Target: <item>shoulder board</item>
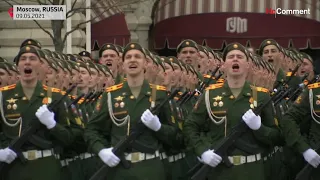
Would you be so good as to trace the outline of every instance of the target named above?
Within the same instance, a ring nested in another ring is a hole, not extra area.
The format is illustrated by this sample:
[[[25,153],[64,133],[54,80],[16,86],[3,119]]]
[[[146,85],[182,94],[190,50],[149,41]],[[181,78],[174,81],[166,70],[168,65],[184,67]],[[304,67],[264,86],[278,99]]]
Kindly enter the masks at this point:
[[[182,92],[178,92],[178,95],[182,95],[184,93]]]
[[[8,90],[13,89],[16,87],[16,84],[11,84],[13,85],[5,86],[0,88],[0,91],[4,91]]]
[[[180,99],[179,97],[174,97],[174,101],[175,99],[176,101]]]
[[[123,83],[118,84],[107,88],[106,87],[106,92],[110,92],[115,91],[123,87]]]
[[[206,78],[210,78],[211,76],[212,75],[204,74],[203,77]],[[214,78],[214,77],[215,76],[211,77]]]
[[[218,89],[219,88],[223,87],[223,83],[216,83],[218,84],[213,84],[206,88],[206,90]]]
[[[61,93],[63,92],[59,89],[57,88],[52,88],[52,90],[51,88],[52,92]],[[64,93],[65,93],[65,92],[64,91]]]
[[[224,81],[225,80],[221,78],[217,80],[217,83],[223,83]]]
[[[308,85],[309,81],[308,83],[308,80],[304,80],[303,83],[304,85]]]
[[[317,83],[316,83],[308,85],[308,89],[312,89],[320,87],[320,82],[319,82]]]
[[[78,102],[78,104],[82,104],[84,102],[84,98],[81,98]]]
[[[66,91],[61,91],[60,93],[63,95],[67,94],[66,93]],[[72,95],[71,97],[73,98]]]
[[[159,90],[166,91],[166,87],[158,85],[150,84],[150,88],[153,88],[155,85],[156,90]]]
[[[287,72],[286,76],[289,76],[289,78],[292,74],[292,72]]]
[[[263,92],[268,93],[270,91],[266,88],[260,87],[256,87],[257,91],[259,92]]]

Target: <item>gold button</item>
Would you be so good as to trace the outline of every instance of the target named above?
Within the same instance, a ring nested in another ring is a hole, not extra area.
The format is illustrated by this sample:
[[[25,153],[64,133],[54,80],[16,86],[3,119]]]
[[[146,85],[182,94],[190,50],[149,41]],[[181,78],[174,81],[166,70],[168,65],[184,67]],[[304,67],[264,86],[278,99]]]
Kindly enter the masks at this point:
[[[230,99],[234,99],[235,98],[232,94],[230,97]]]
[[[134,99],[136,98],[132,95],[131,94],[130,99]]]
[[[22,100],[27,100],[27,98],[25,97],[23,97]]]

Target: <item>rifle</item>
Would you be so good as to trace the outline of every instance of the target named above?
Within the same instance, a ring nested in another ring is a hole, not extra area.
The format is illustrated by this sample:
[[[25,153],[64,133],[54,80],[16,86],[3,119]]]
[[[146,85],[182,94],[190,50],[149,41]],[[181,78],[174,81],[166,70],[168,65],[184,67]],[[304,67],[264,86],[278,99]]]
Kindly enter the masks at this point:
[[[315,169],[312,165],[311,166],[308,162],[300,172],[299,170],[299,172],[296,176],[295,180],[304,180],[309,179],[307,178],[311,175],[312,171]],[[320,145],[319,143],[315,149],[317,151],[319,151],[320,147]]]
[[[23,145],[27,140],[28,142],[28,138],[32,135],[39,129],[41,125],[40,121],[36,118],[22,131],[21,136],[14,139],[9,145],[9,149],[10,149],[17,153],[20,159],[22,158],[22,161],[26,161],[21,151],[20,150]],[[53,111],[53,110],[64,98],[68,96],[77,85],[75,84],[66,91],[66,92],[60,99],[56,100],[55,100],[47,106],[47,107],[49,111]],[[2,172],[6,164],[7,163],[1,162],[0,165],[0,172]]]
[[[91,102],[89,103],[95,102],[100,96],[101,95],[102,95],[104,91],[101,91],[99,92],[93,97]]]
[[[82,94],[72,101],[67,107],[68,108],[70,108],[72,105],[77,104],[80,99],[85,96],[85,93]]]
[[[227,157],[226,153],[229,148],[235,143],[237,139],[249,129],[245,122],[242,119],[239,124],[232,128],[231,133],[218,144],[215,148],[210,148],[215,150],[214,151],[214,152],[222,157],[227,167],[231,167],[232,165],[228,158]],[[202,164],[201,162],[198,162],[195,166],[188,171],[188,174],[193,174],[193,172],[195,172],[193,176],[192,175],[191,180],[201,180],[205,179],[207,175],[210,171],[212,167],[206,164]],[[264,104],[260,104],[257,108],[253,109],[253,112],[257,115],[259,115],[265,106],[274,100],[271,98]]]
[[[119,157],[123,157],[124,151],[141,135],[147,127],[142,123],[140,119],[139,120],[134,131],[131,132],[129,136],[117,143],[112,150],[112,151],[115,155]],[[105,178],[110,168],[108,165],[104,165],[88,180],[101,180]],[[165,99],[159,104],[157,104],[154,108],[150,108],[150,110],[153,114],[157,114],[163,106],[166,103],[171,99],[173,99],[179,91],[177,88],[172,94]],[[126,162],[121,160],[122,164],[123,163]]]
[[[215,71],[212,72],[209,79],[204,83],[202,83],[198,91],[196,88],[191,94],[180,102],[179,106],[183,106],[181,105],[188,101],[198,92],[200,92],[202,94],[206,87],[211,83],[212,79],[215,75],[219,69],[220,67],[221,66],[217,66],[217,69],[216,67]],[[219,76],[220,74],[218,75],[219,79],[221,76]],[[217,80],[216,76],[215,79]]]
[[[300,83],[296,89],[295,89],[293,93],[290,93],[291,95],[287,101],[287,102],[291,101],[295,101],[295,99],[296,99],[298,95],[300,95],[305,87],[308,86],[309,82],[308,84],[304,84],[303,81],[308,77],[309,73],[307,73],[307,75],[306,73],[302,79],[302,83]]]
[[[89,102],[90,102],[91,98],[95,95],[95,93],[91,91],[91,92],[87,94],[83,102],[86,104]]]
[[[297,72],[299,68],[301,65],[302,64],[298,64],[292,72],[291,70],[292,73],[290,77],[285,81],[281,84],[281,82],[278,82],[276,86],[275,85],[275,89],[278,89],[280,85],[284,87],[291,81],[293,77]]]

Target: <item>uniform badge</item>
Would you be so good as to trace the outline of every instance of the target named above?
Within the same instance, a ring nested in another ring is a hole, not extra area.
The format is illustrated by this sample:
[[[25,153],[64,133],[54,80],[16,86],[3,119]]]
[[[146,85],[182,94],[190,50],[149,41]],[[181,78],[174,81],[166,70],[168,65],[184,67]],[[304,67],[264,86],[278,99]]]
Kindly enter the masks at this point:
[[[18,108],[17,104],[13,104],[12,106],[13,110],[16,110]]]
[[[122,109],[125,105],[125,103],[124,102],[120,102],[120,106]]]
[[[9,110],[13,107],[9,104],[7,106],[8,111]]]
[[[12,102],[12,104],[16,102],[18,99],[16,99],[10,98],[12,99],[6,100],[6,101],[11,104]]]
[[[316,105],[320,105],[320,100],[317,100],[316,103]]]
[[[213,104],[213,105],[215,108],[218,104],[219,103],[215,101]]]
[[[302,99],[301,94],[295,101],[296,104],[300,104]]]
[[[224,103],[221,101],[218,103],[219,107],[222,107]]]
[[[100,111],[101,107],[100,101],[98,101],[96,105],[96,109],[95,107],[96,111]]]
[[[222,99],[222,97],[221,96],[217,96],[213,98],[215,101],[221,101]]]
[[[119,107],[119,103],[115,103],[114,106],[115,108]]]
[[[115,101],[122,101],[124,97],[123,96],[119,96],[113,99],[117,100]]]
[[[232,99],[235,99],[234,95],[232,95],[228,98]]]
[[[25,97],[23,97],[22,100],[27,100],[27,98]]]
[[[132,94],[130,97],[130,99],[134,99],[135,98]]]

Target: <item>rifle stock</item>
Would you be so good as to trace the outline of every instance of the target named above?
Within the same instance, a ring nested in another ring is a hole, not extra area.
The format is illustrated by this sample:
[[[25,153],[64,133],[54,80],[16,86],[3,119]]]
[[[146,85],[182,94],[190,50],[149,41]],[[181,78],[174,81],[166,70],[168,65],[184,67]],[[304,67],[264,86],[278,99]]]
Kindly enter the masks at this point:
[[[147,127],[142,123],[140,119],[139,120],[134,130],[134,131],[131,132],[129,136],[119,142],[113,147],[112,151],[116,156],[120,157],[125,160],[123,156],[124,155],[124,151],[142,134]],[[110,168],[108,165],[104,165],[88,180],[101,180],[105,178]],[[167,103],[169,100],[174,98],[179,91],[177,88],[172,94],[165,99],[159,104],[158,104],[153,108],[150,109],[153,114],[157,114],[165,103]],[[121,160],[122,163],[127,161],[123,161]]]

